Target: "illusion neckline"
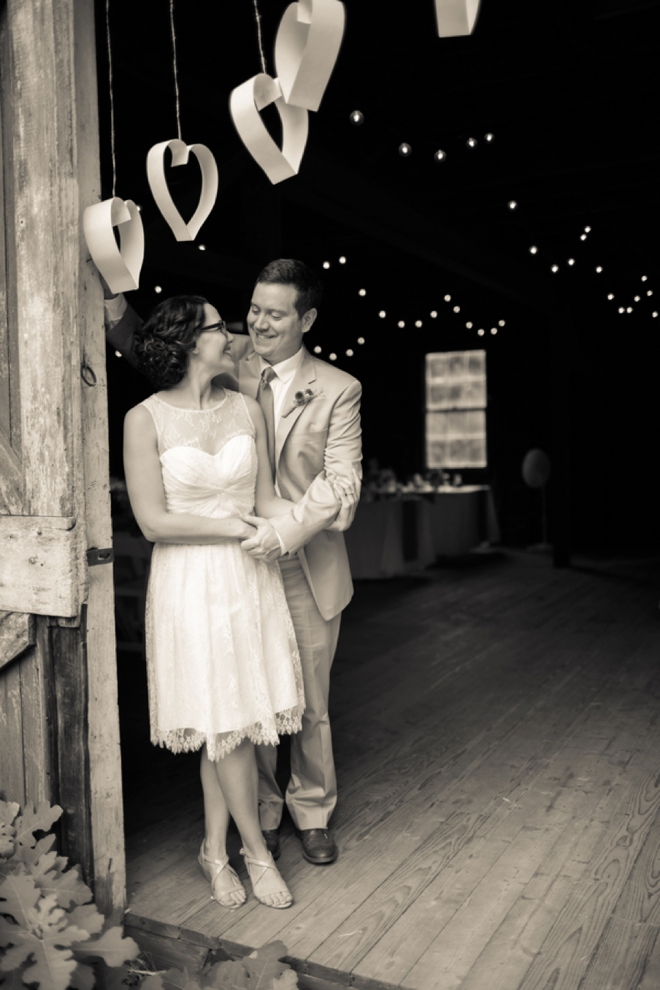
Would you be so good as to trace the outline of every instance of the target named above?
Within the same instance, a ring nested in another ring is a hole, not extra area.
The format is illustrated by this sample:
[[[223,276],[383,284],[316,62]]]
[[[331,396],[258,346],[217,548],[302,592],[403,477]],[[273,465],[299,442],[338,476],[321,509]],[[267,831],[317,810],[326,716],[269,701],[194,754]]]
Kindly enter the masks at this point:
[[[152,398],[171,409],[181,412],[204,413],[214,411],[224,404],[227,398],[227,390],[223,389],[224,394],[221,400],[214,406],[201,409],[196,409],[183,407],[179,407],[167,402],[156,394],[152,394]]]

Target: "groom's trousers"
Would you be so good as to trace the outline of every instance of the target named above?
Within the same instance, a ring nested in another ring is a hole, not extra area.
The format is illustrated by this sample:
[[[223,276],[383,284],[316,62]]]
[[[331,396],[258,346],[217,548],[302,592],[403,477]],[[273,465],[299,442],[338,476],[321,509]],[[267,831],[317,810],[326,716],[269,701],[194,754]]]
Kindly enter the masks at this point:
[[[284,799],[275,777],[278,746],[260,746],[256,748],[259,771],[259,809],[262,829],[275,829],[280,825],[284,800],[295,824],[299,829],[326,828],[336,804],[337,791],[328,708],[330,671],[336,650],[341,618],[341,613],[327,622],[320,613],[298,557],[279,560],[288,605],[291,613],[301,660],[305,694],[305,708],[302,731],[291,736],[291,775]]]

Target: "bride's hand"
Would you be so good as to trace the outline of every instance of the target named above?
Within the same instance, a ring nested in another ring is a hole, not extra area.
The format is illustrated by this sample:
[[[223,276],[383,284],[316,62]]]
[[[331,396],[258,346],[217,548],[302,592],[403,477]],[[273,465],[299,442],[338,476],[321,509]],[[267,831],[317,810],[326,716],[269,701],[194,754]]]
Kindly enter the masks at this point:
[[[255,516],[243,516],[243,521],[251,524],[251,535],[241,543],[241,548],[256,559],[272,561],[280,557],[282,553],[282,547],[277,533],[269,520]]]

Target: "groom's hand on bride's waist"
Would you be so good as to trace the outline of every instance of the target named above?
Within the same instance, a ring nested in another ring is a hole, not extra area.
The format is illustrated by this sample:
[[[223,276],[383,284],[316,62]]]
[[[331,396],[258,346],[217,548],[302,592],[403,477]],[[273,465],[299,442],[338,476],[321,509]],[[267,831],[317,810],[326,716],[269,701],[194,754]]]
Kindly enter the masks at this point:
[[[256,532],[248,539],[241,542],[241,548],[256,559],[271,561],[278,559],[282,554],[282,546],[279,536],[269,520],[255,516],[242,516],[243,521],[256,528]]]

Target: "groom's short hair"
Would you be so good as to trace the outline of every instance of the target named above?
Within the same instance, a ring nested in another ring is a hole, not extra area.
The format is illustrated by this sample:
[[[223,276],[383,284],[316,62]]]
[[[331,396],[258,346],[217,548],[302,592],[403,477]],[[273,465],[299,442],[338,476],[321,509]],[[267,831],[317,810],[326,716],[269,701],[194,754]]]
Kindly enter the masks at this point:
[[[297,295],[295,306],[299,316],[301,317],[312,308],[318,309],[322,298],[323,288],[319,278],[307,265],[297,259],[277,259],[265,266],[257,278],[256,283],[269,283],[291,285],[297,289]]]

